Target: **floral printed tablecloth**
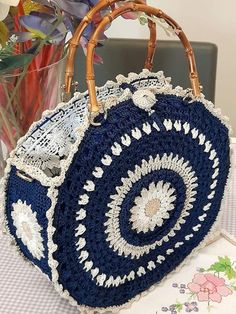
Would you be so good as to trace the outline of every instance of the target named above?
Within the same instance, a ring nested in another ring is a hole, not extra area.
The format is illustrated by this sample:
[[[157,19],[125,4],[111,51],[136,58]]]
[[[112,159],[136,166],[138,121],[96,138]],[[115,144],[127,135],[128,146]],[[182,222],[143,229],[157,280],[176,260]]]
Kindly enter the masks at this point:
[[[193,258],[188,265],[184,266],[180,272],[176,273],[138,302],[134,303],[131,309],[124,310],[119,314],[162,314],[193,313],[232,314],[236,313],[236,246],[223,237],[202,250],[197,257]],[[76,314],[80,313],[66,301],[60,297],[54,289],[51,283],[36,269],[25,262],[7,242],[4,238],[0,239],[0,314]],[[236,139],[234,139],[232,145],[233,150],[232,163],[232,178],[225,196],[225,200],[223,206],[223,214],[222,227],[236,237]]]
[[[230,242],[222,236],[219,240],[205,248],[194,258],[187,265],[182,268],[180,272],[174,274],[168,278],[158,287],[143,298],[138,303],[134,303],[132,308],[122,311],[122,314],[174,314],[181,313],[222,314],[234,314],[236,306],[236,239],[234,244]]]

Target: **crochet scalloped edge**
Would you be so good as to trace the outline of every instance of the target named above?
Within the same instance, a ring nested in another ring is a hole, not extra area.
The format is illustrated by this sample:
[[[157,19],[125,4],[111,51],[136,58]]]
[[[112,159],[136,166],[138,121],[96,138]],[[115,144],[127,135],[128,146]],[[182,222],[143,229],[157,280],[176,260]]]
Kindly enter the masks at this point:
[[[49,178],[39,170],[32,166],[25,165],[14,158],[16,152],[19,147],[33,130],[37,126],[38,121],[33,123],[27,133],[23,137],[18,140],[16,148],[10,153],[4,173],[4,177],[1,181],[0,193],[1,197],[0,212],[5,213],[6,190],[8,177],[13,164],[20,170],[24,171],[37,180],[44,186],[49,186],[48,192],[47,196],[51,199],[51,206],[46,213],[48,220],[48,250],[49,258],[48,262],[52,273],[52,282],[57,292],[63,297],[68,300],[71,305],[75,306],[86,314],[92,314],[95,312],[102,313],[106,311],[110,311],[116,313],[123,309],[127,309],[135,302],[162,284],[164,280],[190,262],[191,258],[195,256],[201,248],[205,247],[210,242],[219,235],[220,231],[219,227],[219,222],[222,210],[221,209],[215,222],[212,226],[208,233],[198,246],[194,249],[176,269],[162,278],[160,282],[155,284],[148,289],[121,306],[114,306],[106,308],[92,308],[84,305],[80,305],[72,298],[67,290],[63,290],[62,286],[58,281],[59,276],[57,270],[58,262],[53,259],[53,254],[56,250],[57,246],[53,241],[53,235],[56,229],[53,226],[53,222],[54,210],[56,205],[58,192],[57,187],[63,183],[67,171],[75,154],[78,149],[86,131],[90,126],[87,118],[79,130],[81,135],[72,146],[70,153],[67,159],[63,161],[61,174],[57,179]],[[212,102],[206,100],[203,94],[197,99],[188,90],[178,86],[173,89],[169,79],[164,77],[163,71],[153,73],[145,69],[139,74],[133,72],[129,73],[127,78],[120,76],[117,77],[117,82],[109,81],[103,86],[96,89],[103,90],[109,87],[113,87],[117,86],[122,82],[132,82],[133,80],[154,77],[164,80],[167,85],[162,89],[158,89],[157,92],[165,94],[169,94],[183,97],[187,95],[193,100],[197,100],[201,102],[205,105],[206,109],[219,119],[229,130],[229,134],[231,134],[231,129],[228,118],[222,115],[220,110],[215,108]],[[14,236],[12,236],[9,229],[6,215],[4,215],[3,224],[3,229],[13,242],[17,251],[25,260],[38,269],[49,279],[38,267],[27,260],[16,243]],[[73,98],[67,103],[60,103],[54,110],[45,110],[43,117],[55,112],[72,102],[77,101],[88,94],[87,91],[83,93],[75,93]],[[122,101],[130,99],[132,95],[126,90],[125,97],[123,95],[116,100],[113,100],[109,107],[115,106]],[[229,179],[228,179],[226,187],[228,185]],[[108,97],[107,102],[110,102]]]

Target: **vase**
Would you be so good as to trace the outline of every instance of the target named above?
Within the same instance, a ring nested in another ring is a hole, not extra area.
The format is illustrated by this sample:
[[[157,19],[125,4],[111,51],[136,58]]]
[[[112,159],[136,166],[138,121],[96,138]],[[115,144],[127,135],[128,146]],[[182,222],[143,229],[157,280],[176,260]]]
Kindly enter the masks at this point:
[[[26,133],[33,122],[39,120],[46,109],[53,109],[61,100],[61,86],[63,82],[66,55],[58,60],[59,61],[44,67],[37,67],[37,63],[35,62],[34,67],[30,66],[28,71],[24,73],[19,71],[14,71],[14,73],[8,73],[0,76],[0,149],[0,176],[2,175],[5,164],[5,160],[10,152],[16,145],[18,139]]]

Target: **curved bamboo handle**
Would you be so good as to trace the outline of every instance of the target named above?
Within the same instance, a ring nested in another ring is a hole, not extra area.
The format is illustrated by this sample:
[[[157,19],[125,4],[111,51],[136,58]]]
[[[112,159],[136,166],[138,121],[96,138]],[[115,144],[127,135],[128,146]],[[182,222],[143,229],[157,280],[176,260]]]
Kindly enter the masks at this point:
[[[195,96],[199,96],[201,92],[200,87],[195,59],[193,51],[191,45],[188,40],[186,36],[181,28],[174,20],[159,9],[143,4],[139,4],[132,2],[130,2],[115,10],[111,13],[104,17],[94,32],[88,44],[87,56],[86,63],[87,61],[86,78],[88,88],[90,100],[90,112],[94,113],[99,111],[99,107],[96,95],[95,82],[94,70],[93,61],[94,51],[98,41],[99,35],[104,28],[115,19],[125,12],[136,11],[145,12],[146,14],[155,16],[163,19],[171,26],[172,26],[182,43],[185,49],[187,55],[189,67],[189,72],[190,80],[193,92]]]
[[[83,19],[76,30],[75,33],[69,43],[68,53],[65,72],[64,91],[66,93],[70,93],[74,72],[74,62],[76,50],[83,32],[87,26],[92,20],[95,14],[101,10],[112,5],[117,2],[126,1],[124,0],[100,0],[97,5],[93,7]],[[148,44],[148,51],[146,60],[145,64],[145,68],[152,70],[153,61],[156,45],[156,28],[155,23],[149,20],[148,24],[150,31],[150,38]],[[143,4],[145,0],[134,0],[135,3]]]

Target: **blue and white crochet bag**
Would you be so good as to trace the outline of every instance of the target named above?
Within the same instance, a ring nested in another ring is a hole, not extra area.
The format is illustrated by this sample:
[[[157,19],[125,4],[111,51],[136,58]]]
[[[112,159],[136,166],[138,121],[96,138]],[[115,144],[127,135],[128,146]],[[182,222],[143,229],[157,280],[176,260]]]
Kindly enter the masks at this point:
[[[101,312],[108,310],[117,311],[133,302],[163,280],[169,274],[175,270],[217,233],[217,220],[230,166],[229,147],[229,132],[226,121],[208,100],[200,93],[197,98],[190,90],[184,90],[180,87],[173,88],[169,78],[165,78],[163,72],[153,73],[146,69],[139,74],[130,73],[127,78],[119,74],[116,82],[109,81],[102,87],[96,89],[97,99],[106,111],[106,116],[100,112],[97,117],[99,126],[93,124],[88,108],[92,92],[78,93],[67,103],[60,104],[55,110],[46,112],[41,120],[32,125],[29,131],[20,141],[8,160],[5,174],[2,205],[5,212],[6,228],[15,241],[20,252],[43,272],[53,283],[58,292],[87,313],[94,310]],[[143,5],[135,5],[135,10],[146,12],[168,20],[163,12]],[[93,37],[88,48],[88,57],[94,50],[97,32]],[[105,22],[109,21],[122,11],[119,7],[120,12],[112,12]],[[183,42],[183,31],[174,29]],[[196,83],[197,76],[191,75],[192,81]],[[192,50],[188,55],[193,58]],[[88,81],[94,79],[88,75]]]

